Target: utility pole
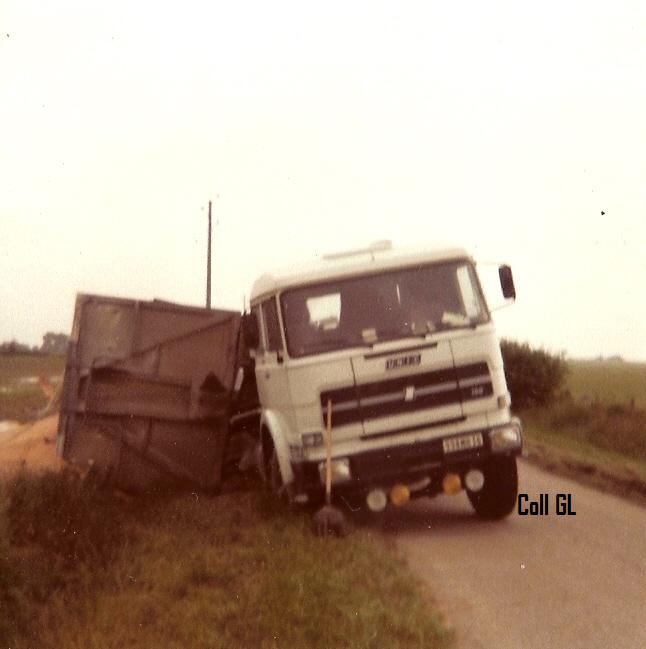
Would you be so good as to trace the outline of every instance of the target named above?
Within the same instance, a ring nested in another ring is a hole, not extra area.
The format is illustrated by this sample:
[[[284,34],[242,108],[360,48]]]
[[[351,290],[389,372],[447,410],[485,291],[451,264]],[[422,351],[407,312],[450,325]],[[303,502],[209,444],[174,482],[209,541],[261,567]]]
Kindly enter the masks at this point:
[[[208,232],[207,255],[207,266],[206,289],[206,308],[211,309],[211,235],[212,229],[211,202],[209,199],[208,218]]]

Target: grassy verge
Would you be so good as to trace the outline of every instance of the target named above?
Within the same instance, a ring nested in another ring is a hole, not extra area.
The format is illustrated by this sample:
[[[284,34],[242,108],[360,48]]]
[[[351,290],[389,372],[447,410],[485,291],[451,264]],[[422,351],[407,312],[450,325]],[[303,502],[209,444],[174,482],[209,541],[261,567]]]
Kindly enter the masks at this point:
[[[277,509],[263,494],[255,491],[208,498],[194,494],[165,498],[118,499],[70,474],[49,474],[39,477],[21,476],[3,485],[0,513],[0,635],[10,647],[120,648],[197,647],[326,647],[449,647],[452,640],[404,564],[364,530],[344,540],[315,538],[311,533],[309,517]]]
[[[646,412],[621,406],[583,405],[565,401],[549,407],[529,409],[520,413],[523,420],[525,435],[525,448],[528,459],[548,469],[646,505]]]

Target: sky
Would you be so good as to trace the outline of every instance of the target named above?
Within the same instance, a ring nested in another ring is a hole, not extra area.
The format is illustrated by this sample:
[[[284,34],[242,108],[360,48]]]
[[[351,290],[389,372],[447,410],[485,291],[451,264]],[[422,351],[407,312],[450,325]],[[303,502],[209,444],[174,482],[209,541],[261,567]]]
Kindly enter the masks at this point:
[[[450,244],[468,248],[479,262],[507,262],[513,267],[518,299],[514,305],[493,314],[500,334],[573,358],[617,355],[646,362],[646,118],[646,4],[640,1],[448,2],[160,2],[3,0],[0,11],[0,341],[14,338],[35,345],[48,330],[70,332],[76,291],[145,299],[160,298],[191,304],[204,304],[207,206],[213,199],[214,229],[213,304],[240,310],[255,278],[271,268],[390,238],[396,246]],[[501,301],[491,290],[490,305]]]

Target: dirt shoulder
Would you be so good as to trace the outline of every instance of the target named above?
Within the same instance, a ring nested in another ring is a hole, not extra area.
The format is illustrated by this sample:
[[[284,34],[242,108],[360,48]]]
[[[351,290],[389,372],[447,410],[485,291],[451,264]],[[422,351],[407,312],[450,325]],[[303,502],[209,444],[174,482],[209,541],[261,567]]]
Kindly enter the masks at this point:
[[[25,424],[18,424],[3,431],[0,441],[0,475],[8,475],[23,468],[27,468],[31,471],[52,470],[59,470],[64,462],[56,455],[56,440],[58,421],[58,413],[39,420]]]

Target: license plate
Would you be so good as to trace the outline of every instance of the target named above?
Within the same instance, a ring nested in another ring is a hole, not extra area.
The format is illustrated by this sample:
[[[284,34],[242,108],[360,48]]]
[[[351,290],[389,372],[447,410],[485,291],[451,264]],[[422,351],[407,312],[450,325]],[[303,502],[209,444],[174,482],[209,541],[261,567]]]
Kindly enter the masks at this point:
[[[482,433],[473,433],[445,439],[443,441],[443,447],[444,453],[449,453],[483,446],[483,438]]]

